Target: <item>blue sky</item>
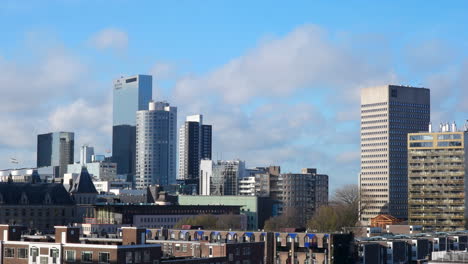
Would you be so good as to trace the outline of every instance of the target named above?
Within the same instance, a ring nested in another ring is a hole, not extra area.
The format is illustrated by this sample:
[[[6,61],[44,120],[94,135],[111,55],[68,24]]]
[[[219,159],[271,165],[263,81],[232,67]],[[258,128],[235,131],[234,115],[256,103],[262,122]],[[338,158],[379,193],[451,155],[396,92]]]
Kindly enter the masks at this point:
[[[296,171],[303,167],[317,167],[320,172],[329,174],[333,188],[342,184],[357,182],[359,167],[359,89],[366,86],[391,83],[431,87],[433,122],[457,120],[460,125],[468,116],[468,61],[467,56],[468,40],[466,12],[468,8],[466,1],[347,1],[331,3],[327,1],[59,1],[6,1],[0,3],[0,89],[3,103],[0,107],[0,122],[5,126],[0,132],[0,168],[8,168],[8,157],[19,157],[22,166],[33,166],[35,162],[35,134],[55,130],[71,130],[76,132],[77,144],[88,143],[96,146],[98,153],[110,148],[112,79],[122,75],[141,73],[154,74],[154,98],[166,100],[179,107],[179,121],[186,115],[199,112],[205,115],[205,120],[214,125],[215,157],[245,159],[248,166],[281,165],[284,171]]]

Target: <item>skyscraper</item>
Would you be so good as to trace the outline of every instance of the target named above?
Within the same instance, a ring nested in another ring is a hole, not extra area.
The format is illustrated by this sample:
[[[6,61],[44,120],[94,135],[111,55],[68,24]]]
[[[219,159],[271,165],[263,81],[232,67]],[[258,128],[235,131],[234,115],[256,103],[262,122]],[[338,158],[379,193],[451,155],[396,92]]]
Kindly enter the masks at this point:
[[[114,80],[113,99],[113,128],[112,157],[113,161],[117,163],[117,174],[127,174],[127,180],[132,182],[135,172],[135,166],[136,112],[140,110],[147,110],[152,97],[152,76],[146,75],[137,75],[129,77],[124,77]]]
[[[190,183],[198,183],[200,167],[200,161],[203,159],[211,159],[212,155],[212,125],[203,125],[203,115],[193,115],[191,116],[187,116],[186,121],[179,130],[179,179],[183,179]]]
[[[201,195],[239,195],[238,181],[245,175],[245,162],[238,160],[221,161],[221,160],[216,161],[208,160],[202,160],[200,167],[200,191],[199,189]]]
[[[361,198],[360,215],[361,221],[366,222],[379,214],[389,214],[395,217],[405,219],[407,218],[408,193],[407,166],[407,134],[426,130],[430,120],[430,90],[425,88],[418,88],[403,86],[387,85],[378,87],[366,88],[361,91],[361,155],[360,194]]]
[[[94,148],[87,145],[82,145],[80,151],[80,163],[83,165],[87,164],[92,162],[92,157],[94,154]]]
[[[166,185],[174,183],[176,178],[176,144],[177,108],[171,106],[165,102],[149,102],[149,110],[142,110],[137,112],[136,137],[136,179],[135,183],[137,188],[144,188],[150,185],[155,184]]]
[[[74,160],[74,132],[55,132],[53,133],[42,134],[38,135],[37,148],[37,167],[45,167],[50,166],[57,167],[58,171],[54,169],[56,177],[63,177],[64,173],[66,173],[68,163],[69,164],[73,164]]]

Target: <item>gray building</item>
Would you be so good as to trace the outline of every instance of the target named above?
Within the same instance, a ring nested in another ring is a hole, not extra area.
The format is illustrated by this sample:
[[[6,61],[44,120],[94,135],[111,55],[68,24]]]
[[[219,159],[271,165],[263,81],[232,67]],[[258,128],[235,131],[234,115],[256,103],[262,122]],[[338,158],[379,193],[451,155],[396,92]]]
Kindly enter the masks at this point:
[[[67,164],[73,164],[74,160],[74,132],[53,132],[55,133],[40,134],[37,138],[37,167],[54,167],[54,173],[55,177],[63,177],[63,174],[67,172]]]
[[[417,88],[404,86],[386,85],[385,86],[366,88],[361,91],[361,170],[359,179],[361,200],[360,218],[363,223],[368,223],[370,219],[380,214],[389,214],[397,218],[406,219],[407,215],[408,190],[407,169],[407,134],[426,130],[430,121],[430,90],[425,88]]]
[[[203,115],[193,115],[187,117],[186,121],[179,130],[179,172],[178,179],[185,180],[191,183],[198,183],[199,178],[200,162],[203,159],[211,159],[212,155],[212,129],[211,125],[203,125]]]
[[[202,160],[200,167],[200,195],[239,195],[239,189],[238,187],[239,181],[245,174],[245,162],[240,160],[222,161]]]
[[[92,162],[92,158],[94,155],[94,148],[87,145],[82,145],[80,149],[80,163],[83,164],[91,163]]]
[[[136,140],[136,112],[140,110],[147,110],[152,97],[152,76],[146,75],[137,75],[128,77],[122,77],[114,81],[113,96],[113,130],[112,147],[113,161],[117,163],[118,174],[127,174],[127,181],[133,181],[135,172]]]
[[[145,188],[150,185],[157,184],[164,186],[175,183],[176,177],[176,143],[177,108],[169,105],[167,102],[152,102],[149,103],[149,110],[142,110],[137,112],[136,137],[136,179],[135,183],[137,188]]]
[[[298,219],[304,226],[309,218],[310,219],[320,206],[328,204],[328,193],[329,189],[328,180],[328,175],[322,174],[317,174],[317,169],[305,168],[299,173],[285,173],[280,175],[279,180],[279,184],[282,191],[278,198],[281,203],[280,213],[291,213],[298,214]]]

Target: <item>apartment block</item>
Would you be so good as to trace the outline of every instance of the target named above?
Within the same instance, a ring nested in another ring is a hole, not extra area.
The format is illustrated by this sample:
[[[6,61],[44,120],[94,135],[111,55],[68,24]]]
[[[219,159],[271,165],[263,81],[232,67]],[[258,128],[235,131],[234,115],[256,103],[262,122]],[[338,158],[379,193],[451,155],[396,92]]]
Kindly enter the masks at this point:
[[[457,126],[445,124],[441,132],[432,132],[410,133],[408,137],[408,219],[410,224],[423,226],[425,231],[448,231],[465,229],[465,219],[467,215],[467,196],[468,182],[466,178],[468,174],[468,164],[466,159],[468,136],[468,132],[455,131]]]

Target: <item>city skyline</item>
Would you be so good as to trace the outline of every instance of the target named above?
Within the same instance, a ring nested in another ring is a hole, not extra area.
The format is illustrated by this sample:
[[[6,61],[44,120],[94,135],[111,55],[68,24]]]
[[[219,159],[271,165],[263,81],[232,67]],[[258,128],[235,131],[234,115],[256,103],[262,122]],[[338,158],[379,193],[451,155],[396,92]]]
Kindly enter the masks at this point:
[[[75,133],[75,158],[82,143],[95,146],[95,153],[105,153],[112,146],[112,81],[122,75],[153,74],[153,100],[165,100],[178,107],[180,117],[202,113],[207,123],[213,125],[213,159],[244,159],[248,167],[280,165],[283,171],[298,171],[303,167],[318,167],[330,176],[331,189],[349,183],[356,183],[359,171],[359,88],[377,85],[398,84],[428,87],[432,93],[431,110],[433,124],[454,120],[461,125],[468,114],[468,81],[465,22],[462,10],[466,10],[466,3],[454,2],[449,5],[409,3],[389,6],[363,5],[359,12],[351,12],[354,6],[344,4],[336,7],[296,2],[284,10],[278,6],[267,7],[258,3],[241,13],[242,4],[236,5],[239,16],[223,16],[232,6],[208,2],[193,10],[191,1],[182,10],[170,5],[150,3],[140,18],[127,14],[119,19],[101,14],[120,14],[124,10],[131,14],[134,9],[128,1],[121,1],[117,7],[99,3],[86,5],[81,2],[50,2],[44,6],[34,1],[24,4],[8,2],[0,8],[0,23],[8,28],[4,33],[6,41],[0,44],[0,76],[3,99],[0,118],[5,126],[0,133],[0,166],[4,168],[15,167],[9,161],[10,157],[18,158],[20,167],[34,166],[36,135],[55,131],[70,131]],[[85,8],[91,23],[74,23]],[[265,13],[264,22],[255,17],[260,12]],[[320,13],[336,14],[337,20]],[[178,19],[160,15],[165,12]],[[284,14],[282,18],[274,19],[279,14]]]

